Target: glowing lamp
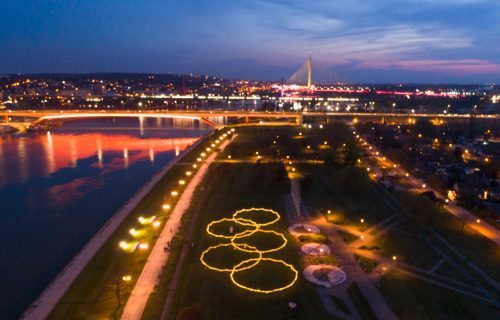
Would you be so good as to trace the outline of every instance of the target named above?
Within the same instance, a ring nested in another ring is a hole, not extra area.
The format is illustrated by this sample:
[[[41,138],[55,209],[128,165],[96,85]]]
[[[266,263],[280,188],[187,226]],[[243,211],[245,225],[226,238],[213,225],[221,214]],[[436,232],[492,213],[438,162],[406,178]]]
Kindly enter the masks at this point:
[[[132,278],[131,275],[126,275],[122,277],[122,280],[127,282],[131,281]]]

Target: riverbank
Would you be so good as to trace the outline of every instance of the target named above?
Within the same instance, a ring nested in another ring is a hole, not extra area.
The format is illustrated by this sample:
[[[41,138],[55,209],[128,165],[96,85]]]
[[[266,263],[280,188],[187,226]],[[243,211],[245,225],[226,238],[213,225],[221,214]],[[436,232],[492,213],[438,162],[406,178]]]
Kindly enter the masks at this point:
[[[205,136],[191,146],[170,162],[144,186],[111,217],[108,221],[76,256],[72,260],[47,288],[23,314],[23,319],[40,319],[47,318],[55,307],[70,289],[74,287],[79,278],[82,278],[82,273],[85,273],[85,269],[96,259],[98,252],[103,250],[116,233],[120,230],[124,222],[138,219],[133,217],[132,213],[138,210],[149,194],[161,184],[164,179],[177,165],[181,160],[185,160],[197,147],[203,144],[207,136]]]
[[[210,166],[219,153],[223,152],[226,146],[238,135],[234,134],[231,139],[222,143],[216,152],[212,153],[201,166],[186,188],[165,225],[138,279],[124,309],[121,319],[129,320],[140,319],[143,313],[150,295],[154,289],[159,280],[162,269],[167,262],[170,256],[169,251],[165,252],[164,247],[172,241],[180,229],[184,213],[189,209],[196,189],[205,176]]]

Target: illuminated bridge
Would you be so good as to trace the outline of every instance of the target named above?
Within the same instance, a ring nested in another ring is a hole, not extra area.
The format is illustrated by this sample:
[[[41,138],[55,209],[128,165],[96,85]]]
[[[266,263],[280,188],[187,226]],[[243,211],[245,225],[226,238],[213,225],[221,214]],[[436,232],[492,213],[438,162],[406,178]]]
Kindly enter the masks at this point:
[[[162,118],[198,120],[211,126],[216,128],[220,126],[215,119],[222,117],[227,118],[243,118],[245,123],[250,123],[249,118],[264,120],[277,120],[288,119],[288,121],[294,120],[296,124],[302,124],[303,117],[314,117],[333,118],[337,117],[344,118],[370,118],[374,119],[391,118],[429,118],[452,119],[466,119],[472,116],[469,114],[441,114],[419,113],[410,114],[398,113],[378,113],[344,112],[259,112],[237,111],[172,111],[168,110],[160,111],[139,111],[135,110],[121,111],[116,111],[98,110],[94,111],[80,110],[56,110],[34,111],[27,110],[23,111],[0,111],[0,120],[2,117],[5,123],[11,123],[19,122],[20,119],[25,119],[23,122],[33,126],[42,123],[43,121],[60,120],[68,119],[69,120],[99,118],[129,118],[133,117],[144,118]],[[500,115],[494,115],[476,114],[475,117],[481,119],[499,119]]]

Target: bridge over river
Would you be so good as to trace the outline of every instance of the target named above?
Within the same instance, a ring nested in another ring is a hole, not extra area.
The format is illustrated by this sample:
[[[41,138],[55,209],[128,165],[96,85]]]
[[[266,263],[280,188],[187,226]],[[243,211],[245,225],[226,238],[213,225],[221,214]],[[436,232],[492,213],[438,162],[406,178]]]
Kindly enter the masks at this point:
[[[368,118],[373,120],[391,118],[429,118],[452,119],[466,119],[472,117],[480,119],[499,119],[500,115],[480,114],[448,114],[414,113],[408,114],[404,113],[350,112],[265,112],[261,111],[257,112],[239,111],[183,111],[161,110],[123,110],[119,111],[97,110],[93,111],[83,110],[9,110],[5,111],[0,111],[0,118],[6,124],[13,124],[21,122],[29,126],[35,126],[45,121],[66,119],[71,120],[90,118],[112,118],[123,117],[189,119],[198,120],[214,127],[220,127],[216,119],[221,117],[228,118],[244,118],[247,125],[251,119],[271,119],[278,120],[283,119],[294,120],[294,124],[301,125],[304,117],[343,118]]]

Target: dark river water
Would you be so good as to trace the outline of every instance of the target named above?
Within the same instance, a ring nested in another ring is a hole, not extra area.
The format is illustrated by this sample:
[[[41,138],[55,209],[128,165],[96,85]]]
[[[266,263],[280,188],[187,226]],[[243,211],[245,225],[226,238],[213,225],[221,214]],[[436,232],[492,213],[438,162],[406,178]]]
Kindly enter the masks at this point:
[[[70,123],[46,133],[0,136],[0,319],[17,318],[120,206],[125,202],[160,169],[211,129],[195,120],[176,119],[101,119]]]

